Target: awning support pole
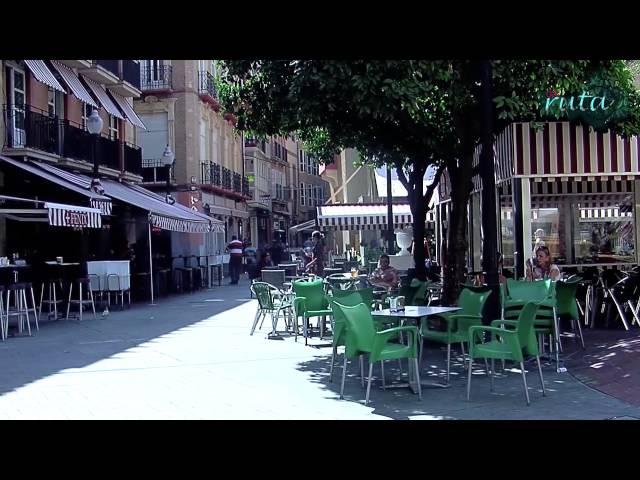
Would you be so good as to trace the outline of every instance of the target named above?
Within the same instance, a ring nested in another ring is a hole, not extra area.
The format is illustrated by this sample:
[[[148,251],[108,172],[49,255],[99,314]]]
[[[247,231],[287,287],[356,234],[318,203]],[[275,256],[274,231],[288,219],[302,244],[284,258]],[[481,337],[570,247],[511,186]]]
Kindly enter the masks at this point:
[[[151,301],[151,305],[154,305],[154,293],[153,276],[152,253],[152,246],[151,225],[151,221],[149,218],[148,225],[148,231],[149,249],[150,271],[150,283]]]

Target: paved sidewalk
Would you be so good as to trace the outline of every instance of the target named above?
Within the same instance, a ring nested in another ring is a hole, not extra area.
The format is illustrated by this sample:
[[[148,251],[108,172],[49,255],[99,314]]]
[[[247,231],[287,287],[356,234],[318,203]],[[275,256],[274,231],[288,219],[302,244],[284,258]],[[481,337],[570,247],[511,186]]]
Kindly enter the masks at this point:
[[[551,368],[544,371],[549,396],[542,398],[535,369],[530,370],[528,377],[532,405],[526,407],[519,372],[509,372],[497,379],[495,393],[490,393],[487,379],[479,369],[474,378],[471,403],[465,400],[466,379],[459,363],[453,367],[452,387],[448,389],[425,389],[422,401],[405,389],[381,391],[377,382],[372,388],[370,406],[366,407],[355,364],[348,372],[345,400],[338,399],[340,367],[336,369],[336,382],[328,382],[330,347],[305,347],[303,341],[265,339],[269,325],[249,336],[257,301],[249,299],[248,281],[242,280],[240,285],[220,287],[207,291],[160,300],[156,306],[143,305],[95,319],[88,314],[82,322],[74,321],[43,322],[39,332],[32,337],[10,338],[0,345],[0,418],[13,419],[404,419],[601,419],[616,417],[640,417],[640,407],[627,404],[582,384],[569,374],[556,374]],[[424,376],[439,375],[444,367],[444,352],[430,346],[424,362]],[[390,364],[386,370],[389,377],[396,373]]]

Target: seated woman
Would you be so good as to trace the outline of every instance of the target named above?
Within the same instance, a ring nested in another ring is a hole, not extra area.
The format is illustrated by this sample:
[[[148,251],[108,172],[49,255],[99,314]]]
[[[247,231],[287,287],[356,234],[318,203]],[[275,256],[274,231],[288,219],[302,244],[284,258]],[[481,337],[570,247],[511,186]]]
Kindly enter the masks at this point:
[[[527,259],[526,272],[526,276],[528,280],[540,280],[549,279],[556,281],[560,279],[561,275],[559,267],[552,263],[549,248],[545,246],[538,246],[535,251],[536,255],[537,265],[532,267],[531,262]]]
[[[372,285],[385,288],[388,290],[399,288],[400,280],[399,272],[394,267],[390,266],[390,260],[388,255],[384,254],[379,257],[378,267],[370,276],[369,281]]]

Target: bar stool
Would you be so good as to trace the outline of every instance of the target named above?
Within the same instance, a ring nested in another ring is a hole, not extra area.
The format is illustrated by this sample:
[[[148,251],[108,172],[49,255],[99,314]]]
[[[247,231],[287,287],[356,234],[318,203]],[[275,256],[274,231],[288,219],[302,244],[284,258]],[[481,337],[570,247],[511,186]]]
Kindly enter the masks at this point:
[[[8,335],[8,329],[9,317],[15,316],[18,317],[18,332],[21,334],[24,328],[23,319],[26,318],[28,335],[31,336],[31,332],[29,316],[29,311],[32,312],[35,320],[36,330],[39,330],[37,309],[32,284],[28,282],[17,283],[11,284],[6,288],[7,292],[6,299],[6,311],[4,329],[5,327],[4,335],[5,339]],[[32,303],[31,309],[28,304],[28,300],[27,291],[29,291]],[[13,292],[14,309],[11,308],[11,293]]]
[[[53,309],[54,320],[58,319],[57,305],[63,302],[62,298],[58,299],[57,288],[59,285],[60,289],[60,293],[62,293],[62,279],[51,277],[42,282],[41,287],[41,292],[39,310],[39,316],[41,316],[42,308],[43,304],[47,304],[49,308],[48,317],[50,319]],[[47,289],[48,293],[47,299],[44,299],[45,288]]]
[[[3,342],[6,338],[5,333],[5,322],[4,299],[4,293],[5,289],[4,286],[0,285],[0,336]]]
[[[67,307],[66,319],[69,318],[70,309],[72,304],[77,304],[79,309],[79,320],[82,321],[82,314],[84,305],[91,304],[95,320],[96,316],[95,305],[91,288],[91,281],[88,277],[75,280],[79,290],[78,299],[72,299],[73,285],[74,281],[70,284],[68,304]],[[88,294],[88,298],[83,298],[83,286]]]

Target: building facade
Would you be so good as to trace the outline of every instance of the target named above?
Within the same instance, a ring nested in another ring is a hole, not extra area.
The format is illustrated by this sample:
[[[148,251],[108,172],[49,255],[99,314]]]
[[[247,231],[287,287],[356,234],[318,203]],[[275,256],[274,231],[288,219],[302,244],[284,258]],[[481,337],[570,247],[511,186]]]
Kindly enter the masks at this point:
[[[145,127],[132,109],[132,99],[140,96],[140,64],[132,60],[1,60],[0,93],[3,105],[3,115],[0,121],[0,142],[3,160],[0,164],[0,188],[3,194],[38,199],[72,198],[72,192],[59,188],[60,184],[46,179],[55,177],[45,169],[91,175],[96,158],[99,164],[98,175],[102,178],[138,182],[142,180],[141,148],[137,144],[137,129]],[[7,217],[3,215],[0,219],[0,256],[7,255],[7,249],[21,249],[25,251],[47,247],[33,243],[27,229],[39,229],[33,224],[14,216],[10,233],[7,229]],[[102,131],[93,137],[88,131],[87,122],[94,109],[98,111],[103,123]],[[103,250],[108,246],[104,241],[109,235],[108,222],[98,234],[102,240]],[[89,251],[89,239],[83,237],[82,249]],[[60,248],[75,248],[61,241]],[[101,213],[109,215],[110,209]]]
[[[145,187],[163,192],[168,189],[179,203],[224,222],[226,232],[217,234],[216,244],[219,251],[234,236],[244,239],[248,237],[250,229],[248,205],[248,183],[244,168],[241,134],[235,130],[235,118],[221,109],[216,89],[216,66],[214,60],[141,60],[141,98],[134,103],[136,111],[147,125],[147,131],[139,131],[140,141],[143,148],[142,175]],[[208,249],[200,245],[177,244],[173,253],[191,254]],[[175,162],[169,171],[163,162],[163,153],[168,144],[175,155]]]

